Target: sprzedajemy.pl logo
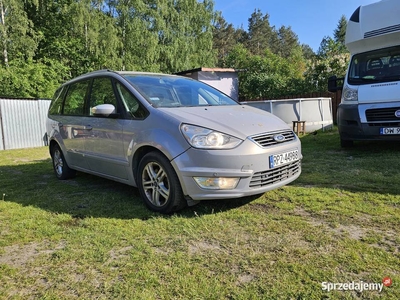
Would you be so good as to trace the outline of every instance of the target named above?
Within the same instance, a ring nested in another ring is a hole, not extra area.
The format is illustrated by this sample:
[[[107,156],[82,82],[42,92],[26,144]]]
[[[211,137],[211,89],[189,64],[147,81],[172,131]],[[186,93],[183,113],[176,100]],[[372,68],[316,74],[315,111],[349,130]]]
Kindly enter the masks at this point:
[[[390,277],[387,277],[383,278],[382,283],[370,283],[361,281],[357,282],[334,283],[330,282],[322,282],[322,290],[327,291],[357,291],[361,292],[366,291],[377,291],[381,292],[384,286],[388,287],[392,285],[392,281]]]

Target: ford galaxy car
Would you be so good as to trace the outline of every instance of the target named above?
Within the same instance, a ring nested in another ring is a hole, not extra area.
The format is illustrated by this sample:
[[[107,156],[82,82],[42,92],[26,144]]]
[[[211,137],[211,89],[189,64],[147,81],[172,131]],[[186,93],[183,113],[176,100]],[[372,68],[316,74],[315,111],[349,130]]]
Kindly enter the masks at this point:
[[[238,103],[221,92],[204,83],[189,78],[163,74],[101,70],[85,74],[65,83],[56,91],[48,112],[47,129],[49,144],[55,175],[62,180],[73,177],[78,170],[137,187],[147,207],[160,213],[170,213],[203,200],[220,199],[229,199],[258,194],[283,186],[295,180],[301,174],[301,144],[294,132],[280,119],[265,111]]]

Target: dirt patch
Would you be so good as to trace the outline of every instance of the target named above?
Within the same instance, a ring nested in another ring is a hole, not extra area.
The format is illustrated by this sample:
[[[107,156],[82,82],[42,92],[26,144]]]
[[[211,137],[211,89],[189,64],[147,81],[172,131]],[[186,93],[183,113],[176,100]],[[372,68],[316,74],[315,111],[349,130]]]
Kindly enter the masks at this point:
[[[342,236],[348,234],[351,239],[360,240],[364,237],[366,233],[366,229],[362,227],[353,224],[347,225],[340,224],[334,227],[326,220],[323,217],[324,214],[328,214],[328,212],[322,211],[320,217],[318,217],[304,210],[305,209],[296,208],[294,212],[296,216],[300,216],[306,218],[309,223],[314,226],[322,226],[329,231],[337,235],[341,235]]]
[[[167,256],[168,255],[173,251],[172,249],[168,248],[152,247],[153,251],[158,254]]]
[[[239,275],[237,280],[236,283],[237,285],[241,285],[249,283],[255,279],[255,276],[251,274],[241,274],[243,275]]]
[[[189,255],[199,254],[207,252],[220,251],[222,250],[220,246],[218,244],[214,243],[210,243],[206,241],[197,241],[199,242],[194,242],[190,245],[189,246],[189,250],[188,248]]]
[[[315,217],[310,213],[303,209],[295,208],[294,211],[294,215],[303,217],[307,219],[309,223],[315,226],[319,226],[326,225],[328,226],[328,223],[327,223],[323,220]]]
[[[129,246],[119,249],[111,249],[113,250],[109,251],[110,259],[111,260],[113,261],[122,259],[127,258],[128,258],[129,254],[128,252],[130,252],[133,248],[133,246]]]
[[[366,233],[366,229],[355,225],[339,225],[338,227],[334,228],[330,228],[331,231],[339,235],[348,234],[350,239],[360,240],[364,237]]]
[[[66,244],[65,241],[60,241],[54,248],[50,249],[46,249],[46,242],[38,243],[31,243],[24,245],[17,245],[7,246],[3,248],[4,253],[0,255],[0,264],[4,264],[14,268],[21,268],[25,266],[29,262],[33,260],[37,257],[44,254],[51,254],[58,250],[65,248]]]
[[[258,203],[253,203],[249,205],[249,208],[252,210],[258,211],[266,213],[270,213],[276,211],[277,209],[273,204],[265,203],[266,204]]]
[[[305,218],[311,225],[319,227],[322,226],[324,229],[337,236],[343,237],[347,237],[351,239],[360,241],[367,240],[369,236],[373,235],[380,236],[380,243],[375,243],[370,245],[396,254],[400,252],[400,248],[397,242],[398,234],[392,230],[383,230],[379,228],[374,228],[371,224],[369,215],[363,215],[360,217],[355,218],[355,221],[363,225],[363,226],[355,224],[340,224],[333,226],[328,220],[323,217],[329,213],[328,211],[321,211],[319,216],[314,215],[304,210],[305,209],[295,208],[294,214]]]

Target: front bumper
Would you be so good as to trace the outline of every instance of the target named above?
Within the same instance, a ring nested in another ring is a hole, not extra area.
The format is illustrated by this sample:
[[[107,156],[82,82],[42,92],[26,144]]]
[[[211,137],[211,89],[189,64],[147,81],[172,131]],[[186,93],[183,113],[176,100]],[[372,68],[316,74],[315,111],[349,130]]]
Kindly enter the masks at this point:
[[[371,110],[381,110],[400,107],[400,103],[395,102],[393,103],[369,104],[339,105],[337,113],[337,121],[339,133],[342,140],[400,140],[400,135],[383,135],[379,133],[382,127],[400,127],[400,120],[393,115],[393,120],[377,120],[371,121],[367,119],[366,111]]]
[[[186,197],[195,200],[228,199],[260,194],[280,187],[288,184],[298,178],[301,172],[301,146],[298,137],[293,141],[274,146],[264,149],[249,140],[245,140],[240,146],[235,149],[227,150],[202,150],[191,148],[187,151],[173,160],[172,163],[179,177],[183,191]],[[240,179],[238,184],[235,189],[227,190],[214,190],[201,188],[192,177],[235,177]],[[296,149],[299,150],[300,159],[296,161],[271,169],[269,166],[269,156]]]

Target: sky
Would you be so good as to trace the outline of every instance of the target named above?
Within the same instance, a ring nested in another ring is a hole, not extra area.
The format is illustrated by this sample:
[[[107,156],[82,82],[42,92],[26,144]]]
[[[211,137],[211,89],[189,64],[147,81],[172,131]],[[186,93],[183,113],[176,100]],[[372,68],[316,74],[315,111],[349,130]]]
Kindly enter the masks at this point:
[[[355,10],[361,5],[366,5],[379,1],[377,0],[246,0],[214,0],[215,5],[214,10],[221,11],[223,16],[227,23],[231,23],[236,28],[243,26],[243,29],[248,30],[248,20],[256,9],[260,9],[263,15],[268,14],[269,16],[270,25],[277,29],[282,26],[291,27],[292,31],[298,36],[300,44],[308,44],[316,53],[324,36],[332,37],[342,15],[348,20]]]

